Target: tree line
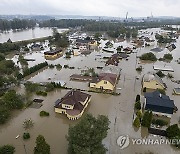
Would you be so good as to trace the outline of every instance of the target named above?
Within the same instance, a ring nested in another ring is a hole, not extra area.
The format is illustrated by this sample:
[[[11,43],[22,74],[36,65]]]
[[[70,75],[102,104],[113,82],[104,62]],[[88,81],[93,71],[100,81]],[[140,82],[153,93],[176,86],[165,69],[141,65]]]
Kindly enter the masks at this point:
[[[7,31],[13,29],[11,30],[22,29],[32,28],[36,26],[36,22],[37,22],[36,20],[32,20],[22,19],[23,20],[19,19],[16,18],[12,20],[0,19],[0,31]]]

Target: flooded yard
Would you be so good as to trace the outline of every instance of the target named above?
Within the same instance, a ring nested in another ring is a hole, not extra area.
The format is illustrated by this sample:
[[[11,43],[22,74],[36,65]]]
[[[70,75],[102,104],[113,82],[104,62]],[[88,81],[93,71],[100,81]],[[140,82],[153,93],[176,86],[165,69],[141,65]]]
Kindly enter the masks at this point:
[[[142,84],[141,84],[143,75],[153,70],[153,65],[168,65],[172,66],[174,70],[173,75],[175,80],[180,80],[180,65],[176,62],[180,57],[180,39],[174,44],[178,47],[171,52],[174,58],[171,63],[167,63],[158,61],[154,63],[144,63],[136,58],[144,53],[150,52],[151,48],[157,47],[157,43],[149,47],[139,48],[134,51],[127,60],[121,60],[118,66],[122,69],[119,81],[117,87],[121,88],[119,96],[105,95],[106,94],[89,93],[92,95],[92,99],[84,114],[90,113],[96,116],[100,114],[107,115],[111,123],[107,138],[103,142],[106,146],[109,154],[127,154],[144,153],[150,151],[154,153],[161,154],[169,153],[173,154],[180,153],[176,149],[167,145],[156,146],[134,145],[130,144],[130,146],[124,150],[120,150],[116,142],[117,138],[121,135],[129,135],[130,138],[143,138],[148,136],[146,129],[142,128],[137,130],[132,126],[134,109],[134,104],[136,95],[141,93]],[[49,93],[47,97],[41,97],[33,96],[33,98],[40,98],[44,99],[43,106],[39,109],[28,108],[22,111],[14,112],[12,119],[6,124],[0,127],[0,144],[13,144],[16,148],[16,153],[19,154],[24,153],[25,148],[28,154],[32,154],[36,137],[40,134],[44,135],[47,141],[51,145],[51,154],[66,154],[68,145],[66,138],[69,126],[76,124],[79,120],[75,121],[71,121],[66,118],[66,116],[58,114],[54,112],[54,103],[57,99],[62,97],[66,94],[68,90],[56,90],[56,91]],[[89,55],[72,56],[70,60],[63,57],[61,57],[55,60],[46,60],[44,57],[43,51],[39,51],[25,54],[25,58],[37,59],[32,62],[28,62],[30,68],[31,67],[42,62],[46,61],[50,64],[57,65],[57,64],[73,66],[75,69],[62,68],[61,70],[56,69],[56,67],[52,69],[48,68],[43,69],[37,73],[32,75],[27,78],[27,81],[30,81],[38,83],[43,82],[48,82],[57,80],[61,80],[65,82],[67,87],[76,88],[86,90],[88,90],[88,82],[79,82],[70,80],[70,76],[73,74],[80,74],[82,70],[85,70],[89,68],[95,68],[95,72],[99,73],[101,70],[97,69],[97,67],[105,67],[105,61],[102,57],[109,57],[113,54],[101,51],[94,51]],[[163,80],[168,86],[166,93],[173,99],[176,106],[180,109],[180,101],[180,96],[172,95],[173,89],[180,86],[164,76]],[[34,128],[30,129],[31,139],[28,141],[23,141],[22,136],[24,132],[22,125],[24,120],[31,118],[34,122]],[[180,115],[180,110],[178,110],[172,117],[171,124],[177,123]],[[50,117],[40,118],[39,113],[42,109],[50,113]],[[166,53],[170,52],[165,48],[163,51],[155,54],[158,58],[162,57]],[[124,40],[124,42],[115,44],[116,47],[120,45],[127,45],[131,43]],[[138,73],[135,69],[139,66],[143,67],[142,73]],[[145,31],[153,32],[160,31],[160,29],[151,29]],[[17,60],[17,54],[12,59],[15,63]],[[18,139],[14,138],[18,135],[22,135]],[[165,72],[166,75],[169,72]]]

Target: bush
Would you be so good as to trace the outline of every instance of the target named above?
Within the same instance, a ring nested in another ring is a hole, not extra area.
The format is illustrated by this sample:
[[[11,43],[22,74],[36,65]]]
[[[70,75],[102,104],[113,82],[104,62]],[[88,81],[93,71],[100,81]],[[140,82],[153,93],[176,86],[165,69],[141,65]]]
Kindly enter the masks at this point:
[[[29,92],[35,92],[39,90],[39,87],[40,85],[36,83],[26,82],[24,85],[26,90]]]
[[[45,111],[41,111],[40,114],[41,117],[45,116],[49,116],[49,113]]]
[[[140,101],[140,96],[139,93],[136,97],[136,102]]]
[[[168,122],[164,120],[158,119],[157,119],[155,124],[160,126],[164,126],[168,124]]]
[[[69,65],[64,65],[64,68],[69,68]]]
[[[14,154],[15,152],[15,147],[10,145],[3,145],[5,146],[0,147],[0,154]]]
[[[47,96],[47,92],[43,91],[37,91],[36,94],[39,95],[43,96]]]
[[[53,64],[50,64],[49,67],[51,69],[55,67]]]
[[[141,123],[140,124],[140,120],[139,117],[136,117],[133,123],[133,126],[137,127],[138,128],[139,128]]]
[[[69,67],[69,69],[75,69],[75,67]]]
[[[141,109],[141,105],[140,101],[139,101],[135,103],[135,109],[140,110]]]
[[[142,111],[140,110],[139,109],[136,113],[137,116],[140,120],[142,117]]]
[[[168,125],[168,122],[164,120],[160,119],[153,119],[152,122],[152,124],[162,126]]]
[[[173,58],[172,54],[164,54],[164,55],[163,59],[168,60],[170,60],[170,62]]]
[[[172,138],[178,136],[180,136],[180,130],[177,124],[176,124],[169,126],[166,130],[167,136],[168,138]]]
[[[28,133],[24,133],[23,135],[23,139],[26,140],[30,138],[30,134]]]
[[[146,53],[141,56],[140,59],[143,60],[156,61],[157,59],[155,55],[151,52],[150,53]]]
[[[56,69],[62,69],[62,66],[59,64],[57,64],[56,67]]]
[[[51,83],[47,83],[46,86],[46,92],[49,92],[54,90],[54,85]]]

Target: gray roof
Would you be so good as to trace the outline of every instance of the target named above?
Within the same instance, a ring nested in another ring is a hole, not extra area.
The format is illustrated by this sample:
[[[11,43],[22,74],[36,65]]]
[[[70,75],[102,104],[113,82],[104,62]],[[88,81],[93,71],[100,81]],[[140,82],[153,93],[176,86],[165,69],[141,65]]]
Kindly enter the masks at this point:
[[[151,110],[157,112],[172,114],[173,114],[173,111],[175,107],[174,102],[173,100],[170,100],[169,96],[161,94],[157,89],[155,92],[149,93],[145,93],[146,103],[145,109],[147,110]]]

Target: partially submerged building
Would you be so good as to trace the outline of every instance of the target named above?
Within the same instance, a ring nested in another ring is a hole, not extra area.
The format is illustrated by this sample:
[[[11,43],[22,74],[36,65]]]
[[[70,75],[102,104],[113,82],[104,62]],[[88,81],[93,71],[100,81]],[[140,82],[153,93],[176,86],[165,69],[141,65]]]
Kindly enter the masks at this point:
[[[108,90],[113,91],[115,87],[118,80],[118,75],[110,73],[101,73],[97,76],[99,77],[92,78],[94,79],[90,82],[90,88],[92,88],[104,90]]]
[[[55,112],[57,113],[64,114],[66,115],[68,119],[72,120],[76,120],[80,118],[83,114],[91,99],[91,95],[84,93],[79,90],[72,89],[74,90],[69,91],[63,98],[59,99],[55,102]]]
[[[169,98],[169,96],[161,94],[157,89],[156,91],[149,93],[145,93],[145,97],[144,108],[146,110],[152,111],[153,114],[160,116],[165,116],[170,118],[172,115],[175,109],[174,101]]]
[[[46,59],[52,59],[57,58],[62,55],[62,50],[61,49],[59,50],[52,50],[44,52],[44,55]]]
[[[107,65],[109,66],[105,66],[102,70],[100,74],[98,74],[98,77],[94,77],[90,82],[89,84],[90,88],[92,88],[104,90],[114,91],[115,88],[117,83],[120,76],[120,73],[122,69],[120,67],[111,65]]]
[[[154,73],[150,73],[150,72],[146,74],[145,74],[142,81],[142,86],[144,90],[144,88],[149,89],[155,90],[157,89],[161,89],[163,90],[167,88],[166,84],[165,84],[161,78],[156,74]]]
[[[180,88],[175,88],[173,89],[174,93],[174,94],[179,95],[180,95]]]
[[[118,66],[119,60],[120,58],[118,54],[113,54],[106,62],[105,66],[106,64],[106,66],[111,65]]]

